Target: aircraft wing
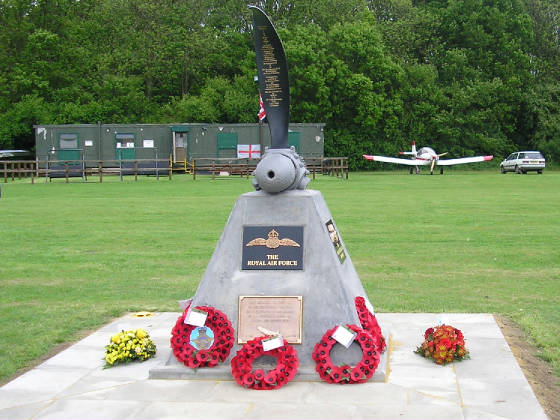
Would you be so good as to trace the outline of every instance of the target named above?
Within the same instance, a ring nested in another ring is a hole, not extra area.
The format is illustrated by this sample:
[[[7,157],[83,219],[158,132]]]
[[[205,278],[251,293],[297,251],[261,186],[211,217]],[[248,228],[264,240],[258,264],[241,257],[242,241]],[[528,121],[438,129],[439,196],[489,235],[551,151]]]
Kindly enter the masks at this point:
[[[363,157],[368,160],[383,162],[399,164],[407,165],[412,166],[426,165],[432,162],[427,160],[411,159],[405,159],[388,157],[372,155],[365,155],[364,153]]]
[[[480,156],[463,158],[451,159],[443,159],[445,160],[439,159],[436,163],[437,165],[444,166],[448,166],[460,164],[471,163],[478,162],[489,161],[493,159],[492,155],[488,156]]]

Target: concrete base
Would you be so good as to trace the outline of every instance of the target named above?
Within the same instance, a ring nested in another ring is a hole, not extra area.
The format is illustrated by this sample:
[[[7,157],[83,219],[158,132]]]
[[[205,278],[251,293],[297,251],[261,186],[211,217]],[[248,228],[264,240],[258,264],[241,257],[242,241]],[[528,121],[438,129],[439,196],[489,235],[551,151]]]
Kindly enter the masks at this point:
[[[232,380],[166,380],[148,379],[149,372],[166,365],[171,352],[169,345],[170,331],[179,313],[159,313],[150,318],[123,317],[111,323],[0,388],[0,419],[93,419],[280,419],[496,419],[547,419],[493,317],[488,314],[396,314],[378,313],[377,318],[392,332],[387,364],[389,368],[385,382],[369,382],[362,384],[338,385],[317,381],[293,381],[275,391],[253,391],[239,386]],[[412,352],[422,341],[425,329],[436,324],[439,319],[462,330],[472,359],[440,367]],[[104,347],[120,328],[130,329],[145,328],[157,345],[156,357],[143,363],[135,363],[103,369]]]

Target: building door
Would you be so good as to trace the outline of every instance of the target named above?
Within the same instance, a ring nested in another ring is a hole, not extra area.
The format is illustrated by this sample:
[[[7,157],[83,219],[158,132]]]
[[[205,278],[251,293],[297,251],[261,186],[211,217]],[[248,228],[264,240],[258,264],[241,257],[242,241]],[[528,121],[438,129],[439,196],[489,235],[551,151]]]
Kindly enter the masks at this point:
[[[174,162],[184,162],[185,160],[189,160],[188,134],[190,130],[188,126],[184,125],[176,125],[171,127],[172,138],[172,156]]]
[[[135,159],[136,155],[135,150],[135,138],[134,134],[116,134],[115,139],[116,139],[115,148],[115,156],[117,160],[122,160]]]
[[[180,161],[178,162],[184,161],[187,157],[187,132],[173,132],[173,145],[174,161]]]

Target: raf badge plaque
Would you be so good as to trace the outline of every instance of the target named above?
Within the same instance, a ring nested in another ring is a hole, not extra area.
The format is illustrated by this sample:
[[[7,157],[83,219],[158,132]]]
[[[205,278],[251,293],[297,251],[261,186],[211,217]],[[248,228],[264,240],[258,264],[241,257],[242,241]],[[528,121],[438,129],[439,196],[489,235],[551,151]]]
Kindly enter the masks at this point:
[[[243,231],[242,270],[303,270],[303,247],[304,243],[303,226],[244,226]]]
[[[243,344],[263,334],[259,331],[259,327],[272,331],[278,332],[289,344],[302,344],[302,326],[303,296],[239,296],[238,317],[238,344]]]

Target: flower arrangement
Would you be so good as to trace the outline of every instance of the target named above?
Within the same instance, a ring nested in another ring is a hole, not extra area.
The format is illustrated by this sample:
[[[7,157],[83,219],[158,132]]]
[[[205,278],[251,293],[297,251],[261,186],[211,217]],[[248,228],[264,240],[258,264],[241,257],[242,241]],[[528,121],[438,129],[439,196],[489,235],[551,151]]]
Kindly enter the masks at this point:
[[[380,362],[380,356],[375,341],[370,332],[355,325],[348,325],[346,326],[357,334],[355,340],[362,348],[363,357],[359,363],[353,367],[349,365],[338,366],[333,363],[330,357],[331,348],[338,342],[332,336],[338,327],[327,330],[320,341],[315,345],[312,356],[313,359],[316,363],[316,370],[321,378],[328,383],[337,383],[341,384],[356,383],[361,383],[365,382],[372,377]]]
[[[283,346],[270,350],[264,351],[262,341],[272,336],[262,336],[249,341],[238,351],[231,361],[232,374],[235,380],[238,384],[247,388],[259,390],[270,390],[280,388],[291,380],[296,375],[299,364],[296,350],[283,339]],[[267,372],[262,369],[253,370],[253,361],[264,355],[271,356],[277,359],[277,363],[275,367]]]
[[[212,307],[206,306],[197,306],[196,309],[204,311],[208,314],[205,323],[204,327],[198,327],[193,325],[185,324],[185,318],[190,307],[186,308],[181,316],[177,319],[176,324],[172,330],[171,345],[172,350],[176,358],[186,366],[190,368],[209,367],[213,367],[226,360],[233,346],[234,337],[234,330],[232,324],[224,313]]]
[[[150,338],[148,333],[143,329],[139,329],[121,332],[112,336],[110,344],[105,347],[106,351],[105,356],[106,367],[110,367],[116,364],[123,363],[128,363],[135,360],[143,361],[148,359],[156,354],[156,347],[154,343]]]
[[[374,314],[373,314],[367,309],[364,298],[360,296],[355,298],[355,305],[359,318],[362,328],[369,332],[373,336],[377,349],[381,353],[386,350],[386,341],[383,335],[380,327]]]
[[[469,357],[469,353],[465,346],[465,340],[462,332],[458,329],[448,325],[443,324],[426,330],[424,334],[424,342],[414,352],[424,357],[433,359],[436,364],[442,365],[453,362],[455,360],[462,360]]]

